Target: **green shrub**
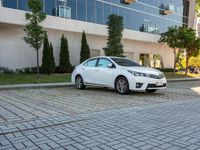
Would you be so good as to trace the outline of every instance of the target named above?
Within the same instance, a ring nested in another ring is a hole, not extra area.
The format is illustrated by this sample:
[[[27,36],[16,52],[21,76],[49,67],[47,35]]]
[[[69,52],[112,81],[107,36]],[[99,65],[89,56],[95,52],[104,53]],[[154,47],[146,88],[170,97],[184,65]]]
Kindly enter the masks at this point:
[[[62,35],[61,40],[60,53],[59,58],[59,62],[60,72],[62,73],[66,73],[70,72],[71,65],[70,60],[69,52],[68,47],[68,42],[66,38],[65,39],[64,35]]]

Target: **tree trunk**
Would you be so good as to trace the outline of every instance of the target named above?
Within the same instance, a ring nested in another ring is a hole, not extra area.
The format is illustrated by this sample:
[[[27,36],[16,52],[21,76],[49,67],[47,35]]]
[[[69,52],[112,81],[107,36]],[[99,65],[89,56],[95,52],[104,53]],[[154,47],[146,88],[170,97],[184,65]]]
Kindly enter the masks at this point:
[[[174,68],[173,75],[174,77],[176,66],[176,51],[175,47],[173,51],[174,55]]]
[[[188,75],[188,70],[189,60],[190,56],[189,58],[188,54],[186,54],[186,68],[185,75]]]
[[[39,79],[39,50],[38,49],[36,50],[37,54],[37,79]]]

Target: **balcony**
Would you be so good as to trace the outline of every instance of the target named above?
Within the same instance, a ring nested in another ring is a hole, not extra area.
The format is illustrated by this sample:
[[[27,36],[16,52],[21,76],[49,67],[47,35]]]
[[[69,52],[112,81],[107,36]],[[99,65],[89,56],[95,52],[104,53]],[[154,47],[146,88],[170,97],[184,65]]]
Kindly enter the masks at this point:
[[[141,24],[143,25],[140,27],[140,31],[143,32],[155,34],[159,34],[159,28],[154,26],[148,25]]]
[[[137,2],[137,0],[121,0],[121,3],[126,4],[126,5],[131,4]]]
[[[161,11],[160,9],[160,14],[167,15],[169,15],[175,13],[174,11],[175,9],[174,10],[174,5],[169,5],[171,4],[167,5],[162,4],[160,7]]]
[[[55,8],[54,8],[52,12],[53,16],[57,16],[63,18],[69,18],[70,20],[71,16],[71,8],[70,7],[59,5],[61,6],[59,6]]]

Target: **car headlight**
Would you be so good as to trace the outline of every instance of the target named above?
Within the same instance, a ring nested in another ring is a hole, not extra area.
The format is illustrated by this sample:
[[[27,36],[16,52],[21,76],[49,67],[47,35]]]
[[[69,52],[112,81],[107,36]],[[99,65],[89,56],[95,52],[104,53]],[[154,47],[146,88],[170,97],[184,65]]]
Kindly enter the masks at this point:
[[[148,74],[143,73],[134,71],[132,71],[129,70],[127,71],[135,76],[146,77],[148,77]]]

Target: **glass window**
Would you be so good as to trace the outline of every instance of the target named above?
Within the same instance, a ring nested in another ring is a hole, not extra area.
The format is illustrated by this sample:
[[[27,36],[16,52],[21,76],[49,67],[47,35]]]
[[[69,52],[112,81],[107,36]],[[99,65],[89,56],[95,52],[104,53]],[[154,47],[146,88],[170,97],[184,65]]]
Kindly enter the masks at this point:
[[[92,60],[88,60],[85,64],[84,62],[84,66],[91,67],[95,67],[97,62],[97,59],[90,59]]]
[[[104,58],[103,58],[99,59],[99,61],[97,67],[106,68],[107,68],[108,64],[112,64],[113,63],[109,60]]]
[[[45,0],[45,10],[46,14],[51,15],[53,14],[53,10],[56,8],[55,4],[55,0]]]
[[[18,5],[20,10],[26,10],[26,11],[30,10],[28,7],[28,0],[18,0]]]
[[[96,1],[96,23],[103,24],[103,3],[102,3],[98,1]]]
[[[119,8],[116,6],[112,6],[112,14],[120,15],[119,12]]]
[[[67,6],[71,8],[71,17],[72,19],[76,19],[76,0],[68,0],[67,2]]]
[[[125,28],[126,25],[126,9],[122,8],[119,8],[119,16],[122,16],[123,18],[123,24]]]
[[[135,67],[139,67],[141,66],[137,63],[131,60],[123,58],[111,58],[115,63],[121,66],[132,67],[130,66]]]
[[[86,0],[77,0],[77,19],[79,20],[86,21]]]
[[[12,8],[17,9],[17,0],[3,0],[2,3],[4,7]]]
[[[108,20],[108,16],[111,14],[111,5],[107,4],[104,4],[104,24],[106,24]]]
[[[87,21],[90,22],[95,23],[95,0],[87,0]]]

